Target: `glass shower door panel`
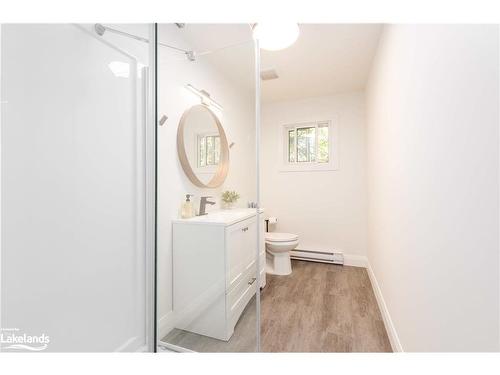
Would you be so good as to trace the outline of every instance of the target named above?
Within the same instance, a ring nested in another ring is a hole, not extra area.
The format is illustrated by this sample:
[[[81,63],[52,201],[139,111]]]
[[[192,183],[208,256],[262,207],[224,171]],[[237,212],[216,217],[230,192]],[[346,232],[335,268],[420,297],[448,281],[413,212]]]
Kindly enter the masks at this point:
[[[2,25],[2,73],[1,77],[2,121],[2,199],[1,326],[4,331],[16,330],[20,334],[49,336],[45,351],[134,351],[147,349],[146,314],[146,192],[148,188],[145,177],[146,91],[148,45],[133,41],[128,42],[131,50],[144,50],[142,61],[131,54],[126,43],[118,46],[95,34],[91,25]],[[4,345],[3,350],[12,350]]]
[[[255,48],[248,25],[232,25],[186,24],[184,28],[173,24],[159,24],[158,33],[158,118],[166,118],[164,126],[158,128],[158,334],[160,347],[176,351],[217,352],[254,352],[258,350],[259,291],[265,282],[264,263],[259,261],[258,236],[263,217],[250,202],[257,202],[256,131]],[[181,219],[179,208],[186,194],[194,195],[190,201],[198,215],[188,219]],[[224,191],[236,191],[239,197],[230,210],[222,196],[235,195]],[[225,169],[228,173],[222,183],[214,183]],[[194,50],[194,59],[178,49]],[[207,199],[212,205],[203,206]]]

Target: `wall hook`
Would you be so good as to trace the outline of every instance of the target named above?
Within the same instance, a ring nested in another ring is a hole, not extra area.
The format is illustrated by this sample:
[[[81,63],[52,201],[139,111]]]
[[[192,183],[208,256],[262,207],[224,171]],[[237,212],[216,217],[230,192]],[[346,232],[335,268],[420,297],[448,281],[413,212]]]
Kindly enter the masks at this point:
[[[159,121],[159,125],[161,126],[164,125],[165,121],[166,122],[168,118],[168,116],[164,115],[163,114]]]

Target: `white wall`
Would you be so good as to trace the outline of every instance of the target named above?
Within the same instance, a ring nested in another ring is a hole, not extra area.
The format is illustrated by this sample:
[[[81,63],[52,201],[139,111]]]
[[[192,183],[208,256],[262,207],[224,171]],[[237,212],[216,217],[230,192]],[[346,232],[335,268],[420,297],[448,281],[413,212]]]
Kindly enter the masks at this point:
[[[266,215],[278,217],[278,224],[272,230],[299,234],[300,238],[300,249],[336,249],[355,256],[366,256],[367,236],[367,206],[365,168],[364,94],[360,92],[324,97],[268,103],[264,104],[262,110],[262,135],[261,139],[262,155],[261,163],[262,205],[266,210]],[[333,120],[333,125],[338,127],[339,169],[331,171],[318,171],[284,172],[280,171],[283,160],[281,144],[283,125],[318,120]]]
[[[499,119],[498,26],[385,26],[371,74],[367,92],[367,128],[369,199],[369,259],[402,346],[405,351],[491,351],[499,349],[499,169]]]
[[[199,57],[195,62],[188,61],[183,55],[159,46],[158,87],[158,105],[159,117],[166,115],[168,119],[164,126],[158,128],[158,309],[160,340],[171,328],[172,316],[172,249],[171,220],[179,217],[180,207],[187,193],[195,194],[194,205],[198,209],[200,196],[212,196],[218,205],[207,207],[207,212],[220,208],[221,192],[228,189],[238,191],[241,197],[237,206],[246,207],[248,201],[256,201],[255,114],[255,92],[237,86],[220,71],[214,62],[234,53],[245,55],[247,64],[238,67],[241,75],[254,75],[253,43],[242,45]],[[223,106],[223,111],[213,110],[219,118],[225,131],[229,143],[236,142],[230,150],[230,167],[226,182],[218,189],[201,189],[196,187],[187,179],[178,160],[176,143],[178,123],[183,112],[195,104],[201,104],[198,98],[184,88],[187,83],[208,91],[215,100]],[[159,25],[159,41],[187,49],[193,48],[182,38],[182,30],[173,25]]]

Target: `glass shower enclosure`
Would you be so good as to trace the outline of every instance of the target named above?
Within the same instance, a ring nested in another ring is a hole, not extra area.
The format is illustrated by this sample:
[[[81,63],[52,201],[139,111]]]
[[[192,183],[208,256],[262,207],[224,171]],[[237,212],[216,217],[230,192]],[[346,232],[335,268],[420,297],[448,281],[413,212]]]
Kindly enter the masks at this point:
[[[2,24],[0,28],[1,209],[0,296],[0,332],[3,338],[32,337],[31,342],[0,342],[0,351],[91,352],[136,351],[254,352],[259,350],[260,316],[260,290],[266,285],[263,211],[258,208],[259,56],[249,25],[167,24]]]
[[[157,303],[159,349],[173,351],[222,352],[253,352],[259,349],[259,318],[260,288],[265,286],[265,260],[262,211],[258,209],[257,122],[257,54],[249,25],[199,24],[158,24],[158,31],[158,160],[158,221],[157,232],[158,274]]]

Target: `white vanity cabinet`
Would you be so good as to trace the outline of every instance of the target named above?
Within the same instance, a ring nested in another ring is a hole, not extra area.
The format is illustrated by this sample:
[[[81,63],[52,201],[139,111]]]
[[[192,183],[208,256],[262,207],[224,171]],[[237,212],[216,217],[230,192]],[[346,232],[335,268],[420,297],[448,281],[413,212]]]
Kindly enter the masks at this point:
[[[177,328],[226,341],[232,336],[235,326],[243,311],[256,292],[257,264],[262,288],[265,284],[265,244],[263,234],[263,216],[261,212],[257,218],[256,209],[219,210],[204,216],[190,219],[174,220],[173,225],[173,309]],[[257,258],[257,220],[261,220],[261,231],[258,260]]]

